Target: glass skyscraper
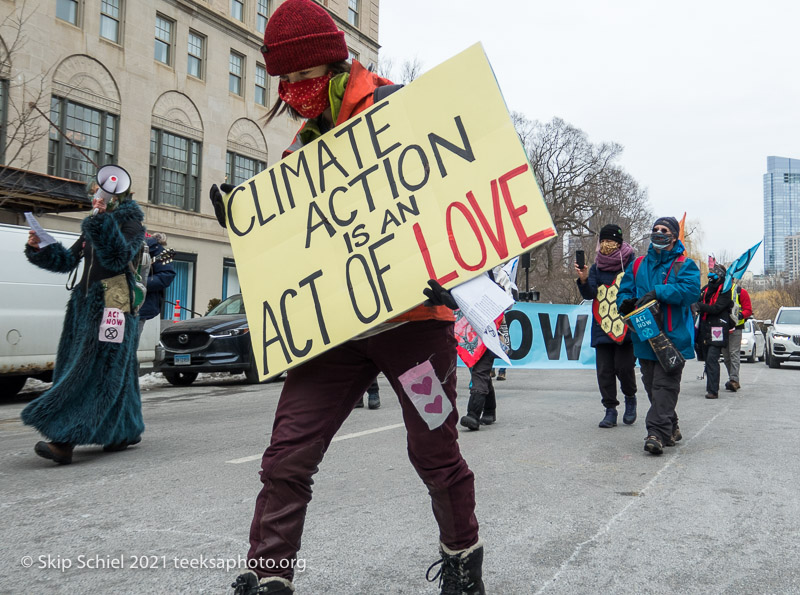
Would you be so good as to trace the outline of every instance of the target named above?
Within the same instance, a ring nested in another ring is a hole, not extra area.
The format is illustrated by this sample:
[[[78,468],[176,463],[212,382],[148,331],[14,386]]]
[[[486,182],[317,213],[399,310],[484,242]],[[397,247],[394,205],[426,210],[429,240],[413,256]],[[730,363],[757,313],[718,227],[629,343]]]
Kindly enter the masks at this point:
[[[767,159],[767,172],[764,176],[764,270],[767,275],[781,274],[786,272],[785,251],[785,238],[800,233],[800,159],[794,159],[769,155]]]

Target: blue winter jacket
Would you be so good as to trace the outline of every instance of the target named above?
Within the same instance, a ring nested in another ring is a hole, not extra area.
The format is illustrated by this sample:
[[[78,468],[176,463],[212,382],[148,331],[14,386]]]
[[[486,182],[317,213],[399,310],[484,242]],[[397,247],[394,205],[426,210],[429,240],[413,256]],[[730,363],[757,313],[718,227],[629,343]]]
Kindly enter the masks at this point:
[[[146,320],[152,319],[160,314],[163,299],[164,299],[166,289],[172,282],[176,274],[172,264],[167,263],[165,264],[154,262],[150,272],[151,273],[146,282],[147,290],[145,300],[140,309],[139,314],[140,318]],[[164,250],[163,246],[157,242],[154,237],[147,237],[146,240],[151,257],[155,258],[159,256]]]
[[[683,245],[679,240],[671,251],[664,250],[658,251],[651,245],[635,276],[633,270],[636,260],[632,261],[627,267],[617,297],[618,308],[625,299],[642,297],[651,290],[655,290],[657,299],[661,304],[663,319],[663,329],[675,346],[687,360],[694,358],[694,326],[690,306],[700,298],[700,271],[692,259],[687,258],[682,262],[676,275],[675,259],[686,251]],[[647,341],[641,341],[634,331],[632,335],[635,355],[639,358],[658,361],[655,354]]]

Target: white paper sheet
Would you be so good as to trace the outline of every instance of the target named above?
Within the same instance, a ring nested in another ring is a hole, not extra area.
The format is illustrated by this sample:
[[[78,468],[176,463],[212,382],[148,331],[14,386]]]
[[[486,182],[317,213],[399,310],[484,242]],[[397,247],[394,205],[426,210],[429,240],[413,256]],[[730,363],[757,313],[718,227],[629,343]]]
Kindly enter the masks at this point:
[[[489,350],[510,365],[510,360],[502,348],[496,326],[494,322],[500,314],[513,305],[514,301],[507,293],[489,278],[488,274],[485,273],[450,290],[456,302],[471,325]]]
[[[31,212],[25,212],[24,215],[29,225],[39,238],[39,250],[49,245],[57,242],[57,240],[42,228],[38,221]]]

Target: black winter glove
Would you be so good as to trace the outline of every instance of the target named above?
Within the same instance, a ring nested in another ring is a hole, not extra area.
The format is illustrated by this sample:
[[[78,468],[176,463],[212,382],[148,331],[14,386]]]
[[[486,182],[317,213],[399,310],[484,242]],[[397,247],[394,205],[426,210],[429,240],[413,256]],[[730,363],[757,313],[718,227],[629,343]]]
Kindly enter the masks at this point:
[[[655,290],[651,290],[639,299],[636,303],[637,308],[649,302],[657,299]]]
[[[632,312],[636,309],[636,298],[629,298],[622,301],[618,308],[618,313],[623,316],[626,316]]]
[[[424,301],[424,305],[428,307],[445,306],[453,310],[458,309],[458,305],[450,292],[442,287],[436,280],[431,279],[428,282],[429,287],[422,290],[427,299]]]
[[[215,183],[210,190],[210,199],[214,208],[215,214],[219,224],[225,229],[226,226],[225,210],[223,200],[223,193],[226,194],[231,192],[236,186],[231,184],[223,183],[218,187]]]

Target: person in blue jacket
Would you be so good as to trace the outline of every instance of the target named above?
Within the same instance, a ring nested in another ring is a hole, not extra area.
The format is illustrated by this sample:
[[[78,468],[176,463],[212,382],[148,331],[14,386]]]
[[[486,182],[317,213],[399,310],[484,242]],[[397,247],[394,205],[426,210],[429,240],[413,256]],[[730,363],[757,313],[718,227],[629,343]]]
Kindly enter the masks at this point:
[[[690,306],[700,297],[700,273],[696,264],[684,254],[685,248],[679,239],[680,227],[675,217],[660,217],[653,225],[650,244],[646,256],[638,258],[627,266],[617,297],[618,310],[623,316],[652,300],[658,300],[661,311],[661,328],[686,360],[694,358],[694,325]],[[643,382],[651,405],[646,417],[647,434],[644,450],[655,455],[662,454],[664,446],[673,446],[681,438],[676,411],[683,365],[668,373],[661,367],[650,344],[633,333],[634,352],[640,361]]]
[[[629,331],[618,322],[614,325],[612,319],[617,318],[615,304],[606,310],[601,306],[608,303],[605,296],[619,287],[625,267],[634,259],[634,249],[623,238],[621,226],[609,223],[601,229],[595,262],[591,267],[574,265],[580,294],[584,299],[593,301],[593,319],[591,333],[591,344],[596,353],[596,372],[602,403],[606,414],[599,424],[599,428],[611,428],[617,425],[619,403],[616,384],[618,380],[625,400],[625,410],[622,421],[627,425],[633,424],[637,416],[635,365],[636,361]]]
[[[174,280],[176,273],[172,265],[168,262],[160,262],[159,258],[164,251],[167,244],[166,234],[156,232],[152,234],[148,234],[145,239],[148,245],[149,253],[153,260],[149,275],[146,281],[147,292],[144,302],[139,311],[138,334],[140,338],[146,321],[159,316],[161,312],[166,290]]]

